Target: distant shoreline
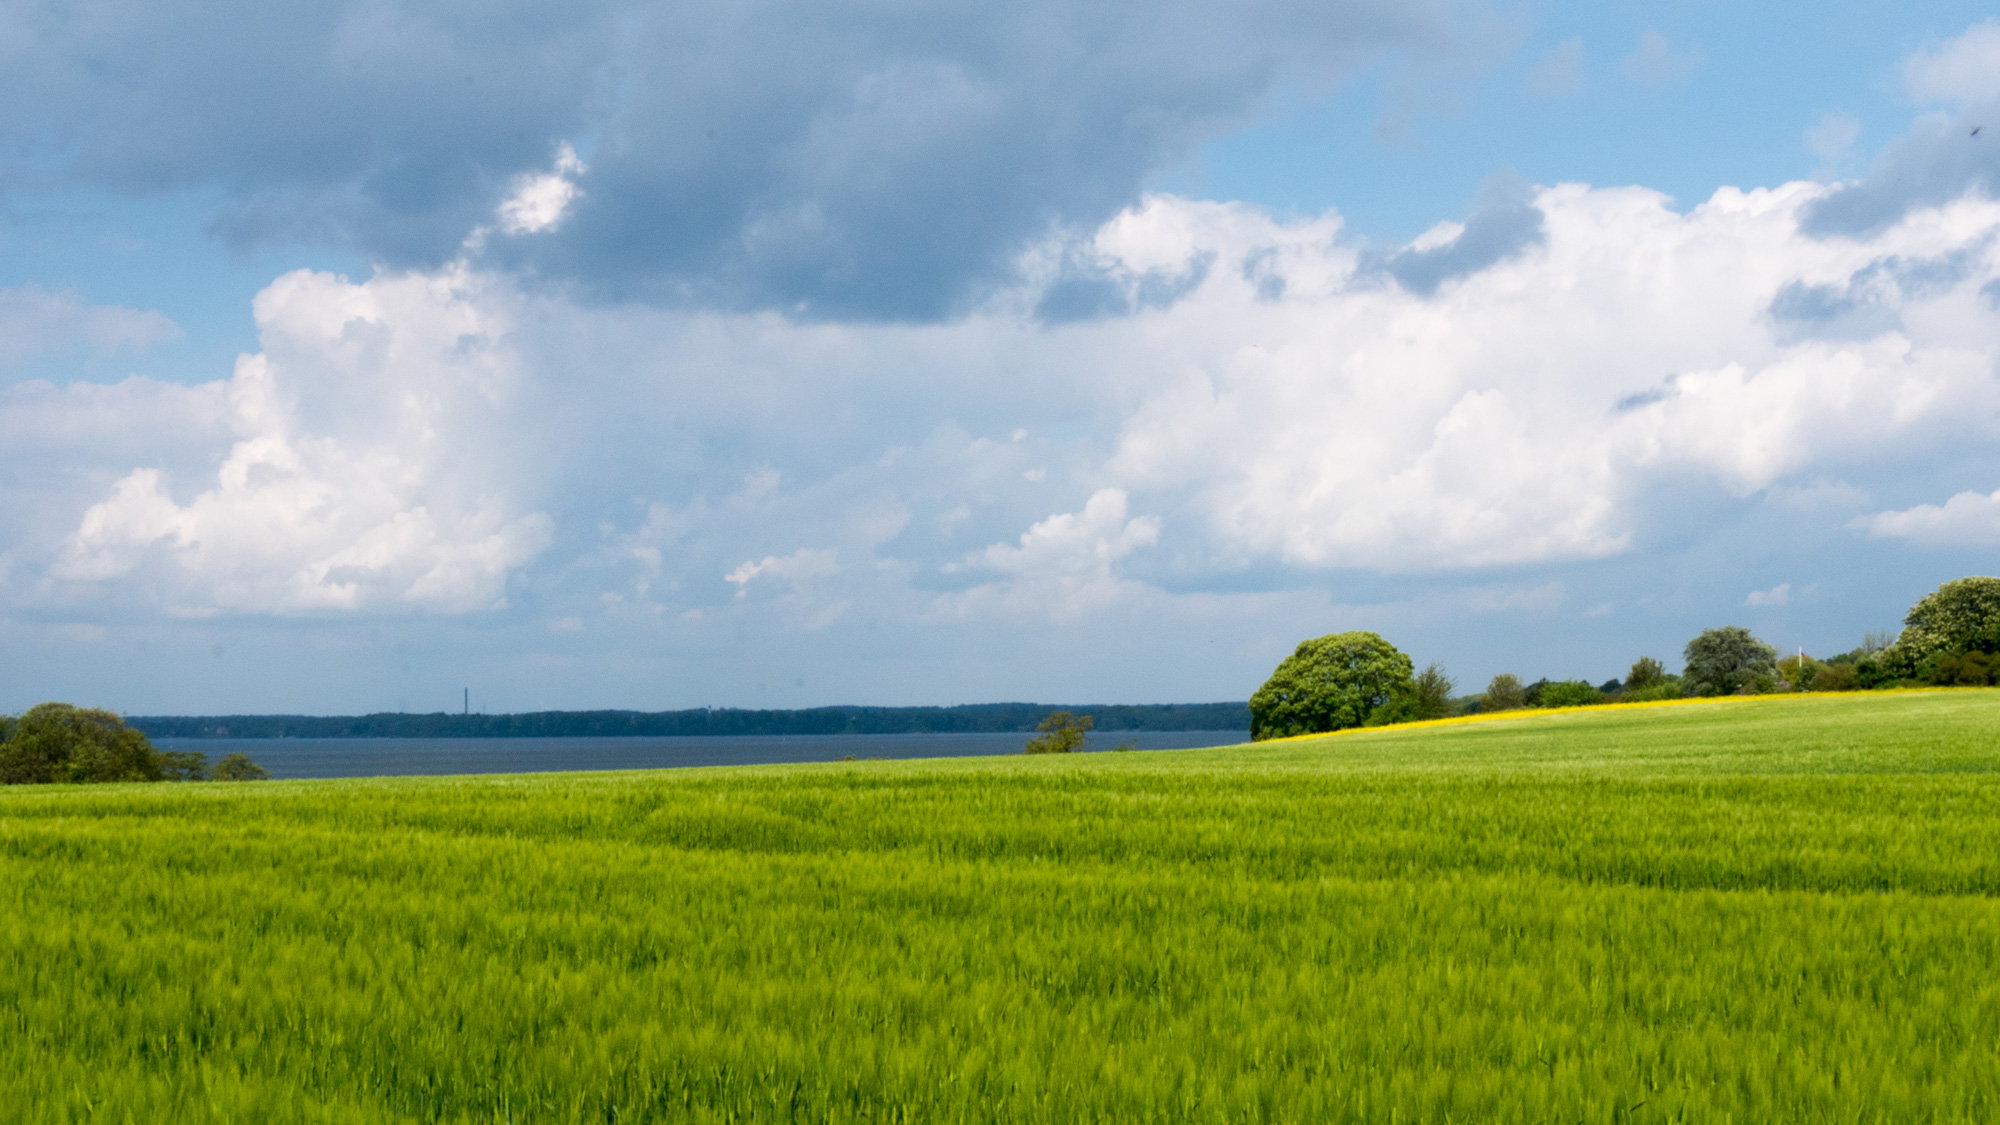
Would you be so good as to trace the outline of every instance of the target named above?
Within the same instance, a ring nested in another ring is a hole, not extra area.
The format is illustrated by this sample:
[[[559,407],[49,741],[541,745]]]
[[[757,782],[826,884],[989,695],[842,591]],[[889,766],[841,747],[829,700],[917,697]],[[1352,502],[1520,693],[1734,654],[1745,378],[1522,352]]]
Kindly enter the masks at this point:
[[[385,713],[352,716],[259,715],[181,716],[127,716],[126,723],[153,738],[194,739],[350,738],[687,737],[932,733],[1011,733],[1032,731],[1042,718],[1056,709],[1092,715],[1098,731],[1184,731],[1249,730],[1248,702],[1125,705],[1002,703],[931,707],[839,706],[793,710],[695,709],[655,712],[617,710],[532,712],[515,714]]]

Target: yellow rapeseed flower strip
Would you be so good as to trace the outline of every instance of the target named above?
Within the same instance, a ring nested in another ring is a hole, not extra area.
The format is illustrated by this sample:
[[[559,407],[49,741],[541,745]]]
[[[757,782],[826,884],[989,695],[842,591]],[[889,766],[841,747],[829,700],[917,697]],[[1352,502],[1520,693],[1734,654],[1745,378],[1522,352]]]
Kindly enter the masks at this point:
[[[1745,703],[1827,697],[1832,694],[1872,697],[1891,695],[1940,692],[1960,689],[1929,686],[1839,693],[1790,692],[1743,696],[1714,696],[1632,702],[1617,702],[1550,708],[1529,707],[1375,726],[1354,726],[1328,732],[1317,732],[1262,740],[1259,745],[1311,739],[1322,739],[1363,732],[1404,730],[1583,712],[1669,707],[1702,704]]]

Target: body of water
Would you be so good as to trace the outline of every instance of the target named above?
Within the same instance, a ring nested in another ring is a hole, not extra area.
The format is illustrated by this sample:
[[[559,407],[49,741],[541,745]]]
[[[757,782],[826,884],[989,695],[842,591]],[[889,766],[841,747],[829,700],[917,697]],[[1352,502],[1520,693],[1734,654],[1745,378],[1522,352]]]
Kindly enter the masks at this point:
[[[277,778],[319,778],[643,769],[833,761],[844,757],[898,759],[1020,754],[1030,733],[919,733],[911,734],[700,737],[458,738],[430,739],[155,739],[162,749],[200,751],[212,764],[231,752],[243,752]],[[1149,750],[1231,745],[1248,741],[1248,731],[1091,732],[1086,743],[1088,751],[1107,751],[1122,744]]]

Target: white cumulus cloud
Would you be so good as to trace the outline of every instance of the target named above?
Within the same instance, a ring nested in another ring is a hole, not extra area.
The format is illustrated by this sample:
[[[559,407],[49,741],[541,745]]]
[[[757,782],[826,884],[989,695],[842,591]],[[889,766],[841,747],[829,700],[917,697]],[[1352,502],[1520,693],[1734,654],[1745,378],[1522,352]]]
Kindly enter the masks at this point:
[[[965,566],[1002,573],[1006,578],[938,599],[933,608],[939,615],[968,615],[994,612],[1072,618],[1112,605],[1140,587],[1119,575],[1117,563],[1136,550],[1156,544],[1161,524],[1157,516],[1127,517],[1128,495],[1122,490],[1106,488],[1093,493],[1081,511],[1055,514],[1035,524],[1018,538],[1018,545],[995,543],[967,559]]]
[[[1745,598],[1743,604],[1752,607],[1770,607],[1783,606],[1789,604],[1791,587],[1789,583],[1784,583],[1767,590],[1750,592]]]
[[[1983,546],[2000,543],[2000,490],[1987,495],[1967,490],[1950,497],[1943,505],[1923,504],[1906,509],[1880,512],[1857,521],[1857,525],[1878,537],[1904,539],[1927,545],[1946,546]]]
[[[1204,514],[1214,550],[1308,565],[1401,571],[1543,562],[1619,554],[1647,517],[1637,497],[1651,482],[1687,475],[1743,496],[1843,462],[1905,455],[1925,438],[1975,440],[2000,424],[2000,318],[1982,290],[2000,271],[1993,249],[2000,207],[1974,197],[1916,216],[1872,239],[1824,243],[1798,234],[1797,211],[1826,188],[1799,183],[1751,193],[1728,189],[1682,215],[1651,191],[1561,185],[1536,192],[1543,237],[1496,263],[1449,280],[1431,297],[1403,290],[1339,247],[1299,244],[1300,229],[1234,207],[1157,198],[1146,209],[1171,212],[1202,230],[1188,252],[1212,256],[1206,282],[1176,305],[1106,328],[1152,376],[1124,422],[1108,476],[1136,495],[1172,495]]]
[[[505,410],[517,376],[496,311],[482,307],[474,281],[461,272],[379,278],[364,284],[302,270],[275,281],[255,302],[265,352],[241,358],[230,381],[206,389],[225,402],[234,439],[209,482],[172,481],[158,467],[135,467],[84,513],[49,575],[59,588],[126,582],[174,614],[287,613],[383,608],[461,611],[501,605],[507,576],[549,545],[553,526],[550,516],[517,510],[490,471],[492,458],[481,442]]]
[[[1972,104],[2000,98],[2000,21],[1988,20],[1929,50],[1914,52],[1903,64],[1904,83],[1912,96],[1921,101]]]

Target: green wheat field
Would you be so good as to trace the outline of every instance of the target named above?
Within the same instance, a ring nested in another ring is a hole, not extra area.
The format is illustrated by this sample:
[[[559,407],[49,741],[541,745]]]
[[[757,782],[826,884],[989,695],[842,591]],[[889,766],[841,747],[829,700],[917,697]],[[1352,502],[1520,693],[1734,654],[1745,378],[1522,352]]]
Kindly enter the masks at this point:
[[[517,777],[19,788],[0,793],[0,1118],[19,1121],[486,1122],[2000,1121],[2000,690],[1970,689],[1594,709],[1207,750]]]

